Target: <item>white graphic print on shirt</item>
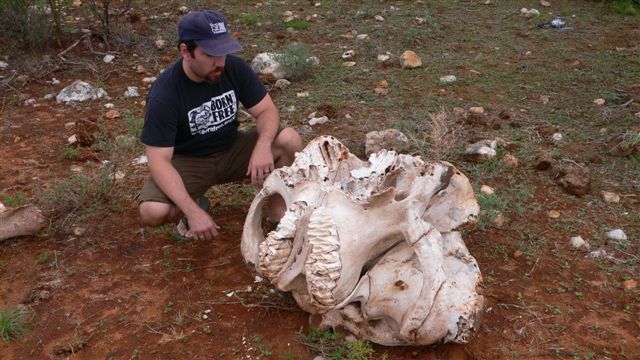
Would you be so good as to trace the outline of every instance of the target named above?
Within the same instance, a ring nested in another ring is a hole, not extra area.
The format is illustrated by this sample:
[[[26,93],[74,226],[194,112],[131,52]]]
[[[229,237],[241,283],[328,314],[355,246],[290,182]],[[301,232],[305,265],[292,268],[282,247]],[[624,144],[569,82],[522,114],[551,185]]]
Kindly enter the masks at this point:
[[[237,110],[235,92],[231,90],[219,96],[211,98],[211,100],[204,103],[198,107],[192,109],[188,112],[188,116],[190,129],[192,135],[214,132],[232,122],[235,118]]]

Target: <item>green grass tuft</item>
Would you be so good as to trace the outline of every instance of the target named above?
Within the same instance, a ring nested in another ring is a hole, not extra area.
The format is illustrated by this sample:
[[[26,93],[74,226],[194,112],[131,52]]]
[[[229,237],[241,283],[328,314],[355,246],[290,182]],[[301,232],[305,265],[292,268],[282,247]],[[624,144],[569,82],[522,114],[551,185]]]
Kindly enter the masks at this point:
[[[26,309],[20,308],[15,308],[7,307],[7,308],[0,310],[0,338],[6,342],[21,338],[26,332],[26,328],[25,324],[27,320],[28,313]]]

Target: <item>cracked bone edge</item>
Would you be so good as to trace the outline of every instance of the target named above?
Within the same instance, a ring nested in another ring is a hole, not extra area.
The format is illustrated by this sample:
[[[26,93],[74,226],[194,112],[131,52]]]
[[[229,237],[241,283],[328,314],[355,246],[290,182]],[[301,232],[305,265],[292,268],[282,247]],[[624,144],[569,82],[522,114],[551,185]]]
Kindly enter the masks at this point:
[[[296,227],[296,223],[303,209],[303,204],[299,203],[294,203],[291,208],[286,211],[284,216],[280,221],[275,231],[271,231],[265,240],[259,244],[260,249],[259,256],[259,271],[263,276],[269,280],[274,280],[287,261],[291,252],[293,239],[295,235]]]

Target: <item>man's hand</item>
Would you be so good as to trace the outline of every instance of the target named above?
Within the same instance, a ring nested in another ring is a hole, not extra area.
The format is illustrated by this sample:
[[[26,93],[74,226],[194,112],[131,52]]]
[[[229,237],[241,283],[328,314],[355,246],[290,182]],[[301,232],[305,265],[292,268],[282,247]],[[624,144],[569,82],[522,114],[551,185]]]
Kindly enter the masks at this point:
[[[252,184],[255,186],[261,186],[265,178],[274,170],[274,161],[270,143],[264,143],[258,142],[253,151],[248,167],[247,175],[251,177]]]
[[[192,237],[197,240],[212,240],[220,235],[218,231],[220,228],[210,216],[203,209],[197,208],[185,215],[188,222],[189,229],[183,236]]]

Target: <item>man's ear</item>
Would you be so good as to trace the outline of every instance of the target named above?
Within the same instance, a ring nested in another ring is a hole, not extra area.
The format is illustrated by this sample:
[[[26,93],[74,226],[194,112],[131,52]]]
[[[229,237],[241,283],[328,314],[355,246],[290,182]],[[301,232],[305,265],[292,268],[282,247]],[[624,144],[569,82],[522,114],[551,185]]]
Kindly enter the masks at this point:
[[[181,55],[183,59],[186,58],[190,58],[192,57],[190,53],[186,44],[184,43],[180,43],[179,46],[179,50]]]

